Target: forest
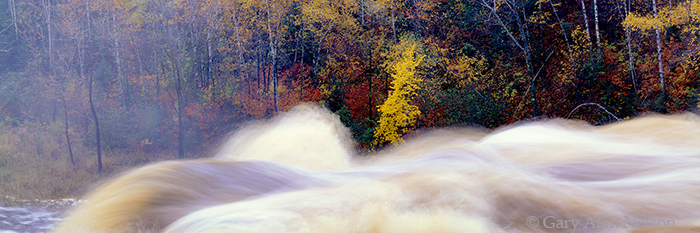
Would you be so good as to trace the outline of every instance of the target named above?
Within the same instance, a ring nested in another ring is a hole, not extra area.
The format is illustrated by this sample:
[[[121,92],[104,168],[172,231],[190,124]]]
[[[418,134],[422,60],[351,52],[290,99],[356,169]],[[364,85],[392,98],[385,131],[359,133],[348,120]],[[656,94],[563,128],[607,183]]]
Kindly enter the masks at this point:
[[[224,0],[10,0],[0,3],[0,166],[10,166],[19,144],[30,143],[33,151],[48,154],[53,163],[76,164],[76,160],[97,165],[87,172],[103,172],[103,154],[119,152],[165,153],[168,158],[195,158],[227,134],[250,121],[269,118],[307,101],[326,107],[339,116],[364,151],[396,143],[420,129],[454,126],[496,127],[521,120],[551,118],[576,118],[598,125],[651,112],[667,113],[696,110],[700,96],[700,43],[700,2],[689,0],[649,1],[627,0]],[[0,173],[0,180],[7,181],[10,175]],[[145,154],[133,164],[150,159]],[[53,148],[43,148],[52,139]]]

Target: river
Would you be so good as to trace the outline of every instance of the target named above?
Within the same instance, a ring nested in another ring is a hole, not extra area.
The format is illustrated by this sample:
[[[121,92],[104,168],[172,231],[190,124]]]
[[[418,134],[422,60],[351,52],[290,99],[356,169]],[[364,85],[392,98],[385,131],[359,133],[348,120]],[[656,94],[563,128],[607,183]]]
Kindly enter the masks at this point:
[[[571,120],[555,119],[521,123],[490,131],[466,128],[443,129],[415,135],[401,144],[368,154],[357,154],[349,131],[336,116],[326,110],[308,107],[294,109],[268,122],[250,124],[230,137],[211,158],[167,161],[146,165],[115,178],[82,199],[87,200],[57,227],[56,233],[91,232],[252,232],[601,232],[700,232],[700,116],[692,114],[663,116],[653,115],[597,127]]]
[[[0,206],[0,233],[30,233],[49,232],[53,229],[54,225],[65,217],[66,210],[78,202],[73,199],[51,200],[16,200],[10,197],[5,197]]]
[[[446,129],[415,135],[404,143],[368,154],[357,154],[349,131],[336,116],[326,110],[307,107],[293,110],[269,122],[251,124],[230,137],[211,158],[165,161],[140,167],[115,178],[81,199],[85,201],[66,218],[61,220],[77,200],[0,203],[0,232],[162,232],[166,233],[205,232],[529,232],[700,232],[700,116],[692,114],[664,116],[652,115],[598,127],[574,121],[559,119],[522,123],[490,131],[465,128]]]

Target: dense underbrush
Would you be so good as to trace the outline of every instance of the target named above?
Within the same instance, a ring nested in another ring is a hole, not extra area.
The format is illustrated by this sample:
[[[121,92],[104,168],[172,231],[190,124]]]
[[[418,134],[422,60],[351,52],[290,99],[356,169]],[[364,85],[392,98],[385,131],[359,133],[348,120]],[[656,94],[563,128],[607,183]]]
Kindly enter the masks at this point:
[[[10,196],[21,199],[45,199],[76,198],[81,196],[96,184],[108,177],[137,166],[150,162],[174,158],[174,152],[167,149],[154,150],[146,145],[136,145],[125,148],[103,150],[103,174],[98,174],[96,149],[89,146],[95,143],[86,143],[84,138],[70,131],[72,149],[74,157],[75,165],[71,163],[63,126],[59,123],[47,124],[30,124],[0,124],[0,196]]]

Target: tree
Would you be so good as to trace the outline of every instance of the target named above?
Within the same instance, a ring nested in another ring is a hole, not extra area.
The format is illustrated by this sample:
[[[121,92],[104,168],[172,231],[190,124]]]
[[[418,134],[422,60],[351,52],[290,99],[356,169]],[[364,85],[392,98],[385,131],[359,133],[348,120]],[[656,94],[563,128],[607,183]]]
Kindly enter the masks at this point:
[[[625,28],[625,38],[628,55],[628,67],[634,91],[638,90],[637,89],[637,85],[635,75],[635,70],[634,59],[632,51],[631,32],[630,25],[623,22],[622,26]],[[622,6],[617,6],[618,11],[622,21],[631,13],[631,0],[624,0]]]
[[[553,0],[549,0],[550,5],[561,28],[562,34],[565,40],[569,54],[572,64],[576,63],[573,57],[573,53],[568,38],[567,33],[558,14],[554,4],[552,1]]]
[[[274,109],[276,115],[279,111],[279,101],[278,86],[277,63],[278,51],[279,43],[278,32],[281,22],[281,13],[279,7],[282,7],[283,5],[269,0],[265,0],[265,7],[267,15],[267,20],[268,40],[270,48],[270,55],[272,59],[272,67],[271,71],[273,86],[273,91]]]
[[[411,44],[409,48],[405,49],[398,61],[389,71],[393,80],[391,83],[391,90],[387,99],[382,105],[378,106],[378,110],[380,113],[379,127],[375,132],[374,146],[388,142],[392,144],[396,144],[403,141],[401,137],[402,134],[410,131],[415,124],[418,117],[421,113],[418,107],[410,103],[412,99],[416,96],[416,91],[420,89],[419,83],[423,80],[416,76],[416,68],[424,57],[423,55],[416,57],[415,51],[418,44]]]
[[[152,16],[153,24],[158,26],[153,29],[154,36],[162,45],[160,53],[166,57],[163,65],[168,67],[169,74],[174,80],[174,87],[176,96],[173,100],[173,109],[176,113],[177,125],[177,135],[178,147],[177,158],[184,158],[185,150],[184,145],[185,127],[184,123],[185,119],[184,113],[186,105],[185,100],[186,89],[185,86],[188,75],[191,73],[193,60],[188,50],[188,41],[186,41],[185,28],[181,25],[186,25],[185,18],[182,11],[175,10],[181,8],[182,2],[163,0],[153,1],[153,6],[155,12]]]
[[[525,4],[523,0],[496,0],[492,1],[486,0],[478,0],[480,5],[486,9],[488,17],[487,20],[495,20],[497,25],[503,29],[516,47],[522,52],[525,57],[529,81],[530,83],[528,90],[530,92],[532,104],[533,116],[539,116],[539,111],[537,102],[536,87],[536,78],[533,71],[532,54],[530,44],[527,13],[525,8]],[[505,22],[505,20],[515,21],[515,24],[519,32],[519,39],[512,33],[510,27],[509,29],[510,22]]]
[[[56,28],[60,29],[62,38],[65,38],[64,43],[59,44],[56,54],[55,69],[53,69],[59,78],[60,86],[60,99],[63,105],[64,119],[64,132],[72,165],[76,165],[73,153],[69,130],[68,106],[66,96],[71,93],[66,87],[66,83],[70,83],[70,70],[72,67],[76,56],[81,52],[80,49],[83,38],[83,33],[81,29],[79,11],[77,10],[78,4],[61,4],[57,6],[57,11],[59,18]],[[77,52],[76,50],[72,42],[76,42]]]
[[[663,66],[662,54],[661,43],[659,26],[658,23],[655,27],[656,44],[657,48],[658,60],[659,73],[661,89],[662,95],[665,95],[664,77]],[[653,12],[654,19],[656,20],[658,16],[656,0],[652,0]]]
[[[673,96],[684,99],[699,91],[693,85],[697,79],[697,60],[700,49],[697,45],[697,35],[700,31],[700,27],[697,23],[700,18],[700,3],[696,1],[682,1],[674,8],[670,3],[667,7],[663,7],[654,0],[651,5],[652,12],[645,12],[639,13],[629,12],[622,25],[634,31],[648,32],[653,31],[654,39],[642,42],[648,48],[654,43],[656,59],[647,59],[657,63],[653,65],[658,68],[658,81],[654,81],[660,88],[660,98],[657,98],[656,111],[668,111],[667,107],[672,107],[678,103],[667,102],[667,96]],[[640,72],[639,76],[643,79],[645,74]],[[642,64],[639,68],[652,66]],[[654,72],[647,68],[648,73]]]
[[[595,34],[596,32],[596,54],[597,62],[600,63],[602,58],[601,55],[600,33],[599,26],[598,7],[597,0],[593,0],[594,10]]]

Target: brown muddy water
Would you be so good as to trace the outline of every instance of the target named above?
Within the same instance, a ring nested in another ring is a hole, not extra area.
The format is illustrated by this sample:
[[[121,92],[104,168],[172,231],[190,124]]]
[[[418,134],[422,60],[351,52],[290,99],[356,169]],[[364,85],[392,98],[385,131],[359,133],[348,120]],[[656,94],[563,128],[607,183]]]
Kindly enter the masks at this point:
[[[212,158],[161,162],[142,167],[118,176],[82,199],[87,200],[61,221],[60,211],[21,209],[8,209],[25,217],[15,217],[8,226],[21,226],[25,223],[37,223],[37,231],[49,229],[53,221],[58,221],[56,232],[382,232],[700,232],[700,116],[688,114],[666,116],[652,115],[598,127],[576,121],[556,119],[519,123],[492,131],[464,128],[440,129],[413,136],[403,144],[374,153],[358,154],[347,130],[334,114],[318,107],[300,106],[270,121],[252,123],[232,135]],[[18,227],[14,232],[26,230]]]

